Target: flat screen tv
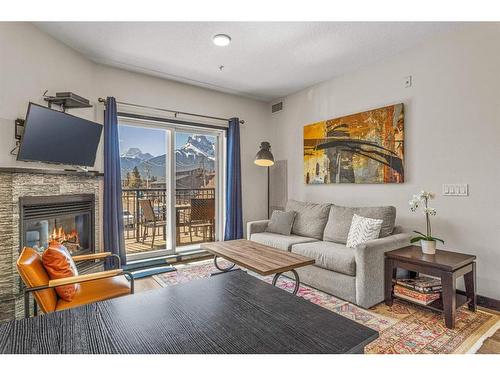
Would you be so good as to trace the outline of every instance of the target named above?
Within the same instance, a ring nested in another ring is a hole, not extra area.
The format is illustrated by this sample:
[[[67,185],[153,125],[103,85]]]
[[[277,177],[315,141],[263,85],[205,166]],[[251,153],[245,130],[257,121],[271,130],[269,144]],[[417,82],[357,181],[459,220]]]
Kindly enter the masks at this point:
[[[98,146],[103,128],[100,124],[32,103],[30,103],[26,117],[25,125],[17,160],[26,161],[34,161],[90,167],[94,165]]]

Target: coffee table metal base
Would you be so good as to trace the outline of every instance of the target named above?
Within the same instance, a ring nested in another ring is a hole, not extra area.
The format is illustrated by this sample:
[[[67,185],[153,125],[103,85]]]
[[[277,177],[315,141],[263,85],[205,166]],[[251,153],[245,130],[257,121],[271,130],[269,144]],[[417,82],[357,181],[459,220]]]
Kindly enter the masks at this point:
[[[294,274],[295,282],[295,286],[293,291],[292,294],[296,295],[299,289],[300,283],[300,281],[298,273],[293,269],[289,271]],[[273,286],[276,286],[276,284],[279,278],[282,274],[283,273],[276,273],[274,277],[272,283]]]
[[[214,266],[221,272],[217,273],[211,274],[211,276],[215,276],[215,275],[231,271],[235,266],[237,264],[233,263],[232,263],[228,266],[223,268],[218,264],[217,259],[220,257],[216,255],[214,257]],[[288,272],[292,272],[294,274],[295,282],[295,286],[293,291],[292,294],[296,295],[299,289],[300,283],[299,275],[298,274],[295,269],[293,269]],[[278,273],[276,273],[273,278],[272,285],[275,286],[279,278],[282,274],[282,272]]]
[[[217,262],[218,256],[214,256],[214,264],[217,269],[222,272],[226,272],[231,270],[235,265],[235,263],[233,263],[229,266],[224,268],[220,267]]]

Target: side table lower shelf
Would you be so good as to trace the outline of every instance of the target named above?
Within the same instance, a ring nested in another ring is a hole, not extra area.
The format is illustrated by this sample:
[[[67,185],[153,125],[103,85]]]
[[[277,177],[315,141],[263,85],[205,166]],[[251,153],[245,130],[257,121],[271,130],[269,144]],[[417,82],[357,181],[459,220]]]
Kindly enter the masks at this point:
[[[392,297],[394,299],[398,299],[410,303],[414,304],[417,306],[425,308],[442,313],[444,312],[443,300],[442,296],[438,299],[427,305],[417,303],[405,298],[397,296],[393,294]],[[471,299],[464,295],[460,294],[456,294],[456,309],[471,302]]]

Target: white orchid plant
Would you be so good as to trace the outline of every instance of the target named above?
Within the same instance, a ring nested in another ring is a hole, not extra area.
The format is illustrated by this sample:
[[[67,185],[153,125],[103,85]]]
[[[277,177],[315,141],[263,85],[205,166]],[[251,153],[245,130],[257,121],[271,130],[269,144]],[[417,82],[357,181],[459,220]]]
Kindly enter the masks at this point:
[[[422,191],[418,194],[412,196],[414,197],[409,201],[410,209],[414,213],[420,206],[426,217],[426,235],[418,231],[413,231],[419,235],[411,239],[411,243],[417,242],[421,240],[430,241],[441,241],[444,245],[444,241],[442,239],[432,236],[432,232],[430,220],[430,216],[434,216],[438,213],[435,208],[429,207],[429,201],[434,198],[435,195],[430,192]]]

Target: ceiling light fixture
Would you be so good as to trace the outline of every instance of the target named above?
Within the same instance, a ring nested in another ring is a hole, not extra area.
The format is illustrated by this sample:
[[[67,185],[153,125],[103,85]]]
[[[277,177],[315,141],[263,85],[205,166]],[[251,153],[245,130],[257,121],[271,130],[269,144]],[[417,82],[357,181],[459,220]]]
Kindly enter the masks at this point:
[[[213,43],[218,46],[226,46],[230,44],[231,40],[230,36],[229,36],[225,34],[218,34],[214,36],[213,37]]]

